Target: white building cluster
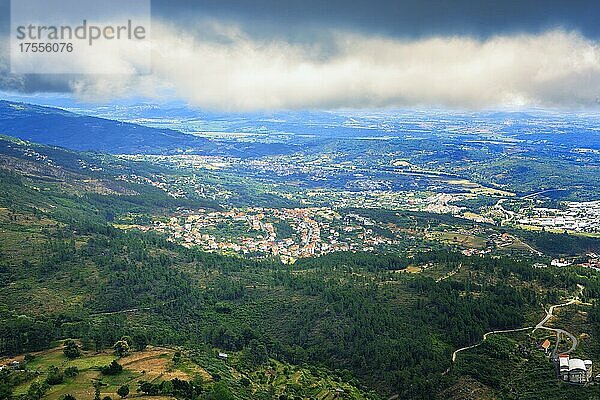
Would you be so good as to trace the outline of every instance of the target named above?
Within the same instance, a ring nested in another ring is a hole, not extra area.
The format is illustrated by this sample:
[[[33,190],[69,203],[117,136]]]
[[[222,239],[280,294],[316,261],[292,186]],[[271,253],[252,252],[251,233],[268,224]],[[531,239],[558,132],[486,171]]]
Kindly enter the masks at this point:
[[[559,375],[561,379],[567,382],[580,384],[584,384],[592,380],[592,360],[583,360],[576,358],[572,358],[567,354],[561,354],[559,357]]]
[[[537,226],[552,229],[557,229],[580,232],[587,232],[594,233],[600,231],[600,201],[594,201],[590,202],[567,202],[564,209],[558,209],[538,207],[527,210],[524,216],[521,211],[517,217],[517,222],[522,225]]]

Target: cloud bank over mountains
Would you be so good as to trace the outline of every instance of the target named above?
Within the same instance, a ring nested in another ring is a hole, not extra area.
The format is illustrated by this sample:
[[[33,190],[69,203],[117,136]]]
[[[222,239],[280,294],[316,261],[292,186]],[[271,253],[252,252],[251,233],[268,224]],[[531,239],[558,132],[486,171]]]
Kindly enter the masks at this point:
[[[296,41],[277,36],[264,38],[249,34],[242,26],[215,20],[205,20],[193,30],[165,21],[154,21],[152,28],[152,73],[138,76],[136,60],[132,55],[112,52],[110,47],[99,47],[104,63],[129,66],[132,75],[18,76],[0,73],[0,87],[4,90],[31,92],[48,90],[70,92],[87,101],[110,101],[116,98],[136,96],[160,99],[168,95],[202,108],[240,111],[282,109],[311,109],[437,106],[473,109],[512,106],[530,106],[584,108],[597,107],[600,97],[600,49],[598,41],[573,31],[558,29],[537,33],[510,33],[481,38],[464,35],[443,35],[409,38],[333,29],[323,30],[309,40]],[[6,70],[8,60],[5,42],[0,49],[0,68]]]

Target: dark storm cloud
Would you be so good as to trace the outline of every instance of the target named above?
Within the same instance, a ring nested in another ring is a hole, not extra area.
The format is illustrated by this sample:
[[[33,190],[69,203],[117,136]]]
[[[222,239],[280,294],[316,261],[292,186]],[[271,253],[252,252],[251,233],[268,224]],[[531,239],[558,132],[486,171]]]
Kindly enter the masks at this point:
[[[5,36],[9,33],[10,25],[10,0],[0,0],[0,35]]]
[[[333,0],[166,0],[153,0],[152,4],[154,16],[191,23],[195,19],[203,17],[229,18],[243,24],[245,28],[258,34],[300,36],[308,30],[327,28],[342,29],[411,38],[435,35],[467,35],[484,38],[498,34],[513,33],[535,33],[559,27],[568,30],[575,30],[590,38],[600,38],[600,26],[598,19],[600,12],[600,2],[596,0],[445,0],[367,0],[355,1]]]
[[[535,33],[559,27],[568,30],[575,30],[590,38],[600,38],[600,2],[595,0],[378,0],[346,1],[342,0],[152,0],[153,16],[182,24],[193,25],[194,21],[203,18],[225,18],[241,23],[247,30],[266,35],[300,35],[307,30],[327,28],[347,29],[352,31],[371,32],[401,37],[418,37],[434,35],[468,35],[484,38],[492,35],[517,32],[526,33]],[[0,32],[7,33],[9,22],[9,0],[0,0]]]

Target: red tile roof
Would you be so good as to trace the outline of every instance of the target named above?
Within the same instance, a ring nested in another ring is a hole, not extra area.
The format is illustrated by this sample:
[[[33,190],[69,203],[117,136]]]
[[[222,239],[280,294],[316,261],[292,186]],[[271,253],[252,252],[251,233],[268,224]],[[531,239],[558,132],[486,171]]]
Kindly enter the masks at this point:
[[[546,350],[548,350],[551,344],[551,342],[547,339],[542,343],[541,347],[545,349]]]

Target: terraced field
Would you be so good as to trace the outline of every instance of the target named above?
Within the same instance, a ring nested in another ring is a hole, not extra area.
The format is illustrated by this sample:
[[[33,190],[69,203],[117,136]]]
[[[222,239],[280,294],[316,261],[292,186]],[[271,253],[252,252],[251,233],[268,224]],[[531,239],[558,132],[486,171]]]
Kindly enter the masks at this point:
[[[159,386],[163,382],[172,382],[176,380],[197,383],[208,396],[221,380],[231,387],[245,387],[232,398],[263,398],[267,392],[277,396],[286,392],[302,391],[312,398],[322,400],[331,400],[343,394],[350,399],[370,399],[370,395],[361,392],[351,385],[330,376],[325,370],[314,368],[310,370],[271,360],[267,364],[249,369],[241,366],[238,354],[229,354],[230,358],[225,361],[216,356],[217,350],[190,352],[183,354],[178,350],[164,347],[149,347],[145,350],[132,353],[120,358],[108,350],[100,352],[84,351],[81,357],[73,359],[67,358],[62,351],[64,346],[60,345],[49,350],[0,360],[0,364],[7,365],[14,361],[18,361],[24,369],[11,371],[22,383],[14,389],[13,396],[27,395],[31,388],[46,382],[52,368],[56,367],[65,374],[63,382],[48,386],[42,398],[50,400],[58,400],[69,394],[78,399],[92,399],[95,395],[95,384],[100,384],[101,398],[108,396],[113,399],[119,398],[117,391],[122,385],[127,385],[131,391],[129,397],[142,397],[146,400],[165,400],[175,398],[167,394],[149,394],[139,390],[144,381]],[[100,369],[116,360],[124,369],[116,375],[103,375]],[[65,372],[75,367],[78,373],[70,378]]]

